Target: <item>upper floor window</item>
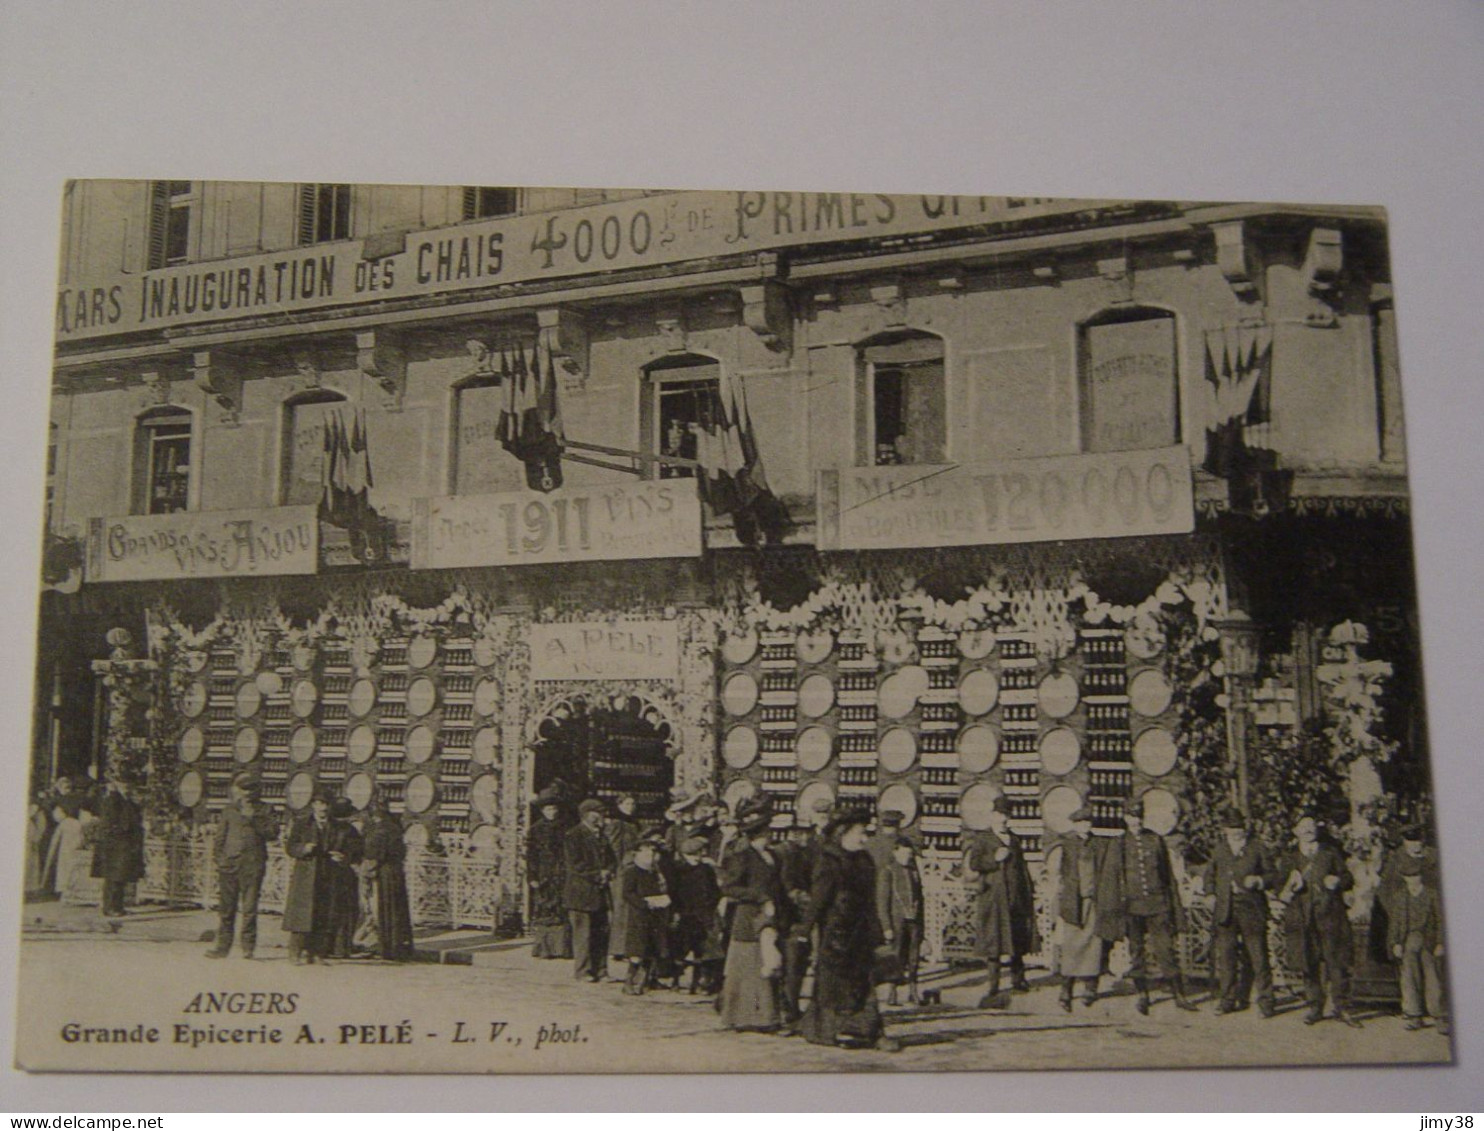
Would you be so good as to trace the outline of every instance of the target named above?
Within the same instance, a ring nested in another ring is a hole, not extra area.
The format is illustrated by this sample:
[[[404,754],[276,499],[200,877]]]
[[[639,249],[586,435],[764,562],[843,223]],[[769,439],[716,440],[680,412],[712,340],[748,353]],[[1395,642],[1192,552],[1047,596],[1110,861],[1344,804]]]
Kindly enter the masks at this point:
[[[467,380],[454,387],[450,489],[453,494],[489,493],[514,489],[517,483],[511,468],[518,469],[502,445],[498,430],[503,404],[503,389],[498,376],[482,375]]]
[[[659,362],[645,370],[646,388],[641,411],[641,425],[645,450],[655,454],[683,459],[709,461],[723,467],[726,461],[725,454],[702,451],[703,445],[726,444],[720,397],[720,369],[717,361],[694,354]],[[691,478],[695,470],[685,466],[655,464],[649,475],[655,478]]]
[[[1126,451],[1165,447],[1180,443],[1177,349],[1175,318],[1169,311],[1138,307],[1102,313],[1079,328],[1079,388],[1082,450],[1090,452]]]
[[[193,211],[198,198],[193,181],[155,181],[150,183],[150,209],[148,229],[147,268],[156,269],[185,262],[189,259]]]
[[[330,470],[327,456],[329,452],[328,418],[348,403],[347,398],[338,392],[323,389],[301,394],[284,403],[280,477],[280,504],[285,505],[318,505],[324,498]]]
[[[916,331],[902,331],[878,337],[858,349],[857,429],[862,463],[867,465],[932,464],[947,462],[946,394],[943,343],[937,336]]]
[[[464,220],[471,220],[514,215],[518,208],[518,189],[508,187],[468,186],[463,189],[462,216]]]
[[[299,246],[347,239],[352,235],[351,220],[352,192],[349,184],[302,184],[299,189],[299,205],[297,239]]]
[[[136,423],[133,496],[132,512],[138,514],[167,514],[188,510],[191,474],[191,444],[192,420],[188,411],[172,408],[161,408],[142,415]]]

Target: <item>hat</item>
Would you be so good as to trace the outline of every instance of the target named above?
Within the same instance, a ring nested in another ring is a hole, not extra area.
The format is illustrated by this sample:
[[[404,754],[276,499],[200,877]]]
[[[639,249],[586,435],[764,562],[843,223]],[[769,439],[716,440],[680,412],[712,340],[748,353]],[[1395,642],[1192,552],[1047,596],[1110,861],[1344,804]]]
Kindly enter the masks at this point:
[[[905,818],[905,814],[899,810],[892,809],[883,811],[879,815],[880,824],[884,827],[897,827],[903,824]]]
[[[736,809],[735,820],[740,830],[745,833],[754,833],[767,828],[771,821],[772,809],[771,799],[764,793],[744,800]]]
[[[998,795],[994,799],[991,805],[992,811],[1010,816],[1013,812],[1013,807],[1009,798],[1004,795]]]
[[[1420,843],[1425,840],[1425,833],[1421,824],[1417,823],[1406,825],[1401,831],[1401,836],[1402,840]]]
[[[703,802],[708,804],[712,803],[711,794],[707,791],[703,790],[692,793],[684,787],[677,787],[671,791],[671,804],[666,815],[673,819],[696,810]]]
[[[1404,854],[1399,862],[1398,871],[1401,876],[1423,875],[1423,862],[1421,858]]]
[[[809,813],[819,814],[820,813],[829,813],[833,807],[833,801],[827,796],[821,795],[814,798],[807,807]]]
[[[1069,823],[1090,822],[1093,820],[1093,815],[1092,810],[1085,806],[1080,806],[1076,810],[1071,813],[1068,818]]]
[[[844,804],[837,804],[832,811],[830,822],[825,829],[826,835],[833,835],[853,826],[865,826],[869,824],[871,819],[868,810],[862,807]]]
[[[257,777],[245,772],[236,775],[232,780],[232,785],[239,790],[253,794],[259,793],[261,787]]]
[[[330,815],[335,818],[344,819],[353,816],[356,812],[355,805],[347,798],[342,797],[334,801],[331,806]]]
[[[1221,827],[1226,829],[1237,828],[1245,829],[1247,825],[1247,820],[1240,810],[1229,805],[1222,812],[1219,819]]]
[[[556,785],[552,784],[538,794],[531,802],[533,808],[539,810],[548,806],[556,806],[560,805],[562,797],[560,788]]]
[[[692,836],[686,838],[681,845],[682,852],[686,854],[697,855],[705,852],[709,848],[709,843],[705,837]]]
[[[587,798],[579,806],[579,816],[586,816],[589,812],[606,813],[607,808],[603,801],[595,798]]]

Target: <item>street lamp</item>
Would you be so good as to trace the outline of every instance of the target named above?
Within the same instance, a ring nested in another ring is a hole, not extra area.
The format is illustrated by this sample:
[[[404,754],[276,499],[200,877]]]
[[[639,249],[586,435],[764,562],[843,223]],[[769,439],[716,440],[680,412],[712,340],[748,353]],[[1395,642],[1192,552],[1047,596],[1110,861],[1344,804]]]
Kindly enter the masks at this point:
[[[1249,811],[1249,737],[1251,716],[1250,691],[1259,667],[1261,630],[1244,611],[1234,609],[1231,616],[1214,624],[1219,634],[1228,698],[1227,721],[1228,741],[1237,776],[1237,804],[1244,814]]]

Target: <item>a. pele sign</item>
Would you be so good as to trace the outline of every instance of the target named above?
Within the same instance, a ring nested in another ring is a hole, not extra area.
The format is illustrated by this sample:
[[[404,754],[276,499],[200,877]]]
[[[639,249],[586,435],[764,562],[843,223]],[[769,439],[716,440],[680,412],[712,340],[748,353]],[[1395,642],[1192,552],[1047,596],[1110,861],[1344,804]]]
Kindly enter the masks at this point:
[[[1154,450],[1105,453],[965,465],[893,466],[820,471],[818,498],[818,543],[821,549],[876,549],[991,544],[1192,532],[1194,528],[1193,487],[1189,452],[1182,446]]]
[[[532,679],[537,680],[647,679],[676,680],[679,672],[679,647],[677,625],[675,621],[621,621],[612,623],[533,624],[529,631]]]

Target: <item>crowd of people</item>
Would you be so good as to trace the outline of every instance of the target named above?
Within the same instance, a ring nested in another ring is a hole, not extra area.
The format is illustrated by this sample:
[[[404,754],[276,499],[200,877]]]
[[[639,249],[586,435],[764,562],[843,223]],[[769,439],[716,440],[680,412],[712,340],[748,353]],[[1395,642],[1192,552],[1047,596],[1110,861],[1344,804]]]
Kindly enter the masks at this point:
[[[102,785],[89,777],[61,776],[55,781],[51,790],[33,798],[28,812],[25,890],[29,896],[63,896],[87,880],[101,880],[101,910],[109,917],[124,916],[127,888],[144,876],[144,818],[133,785],[115,780]]]
[[[917,1003],[925,902],[915,839],[902,833],[903,814],[822,803],[797,816],[778,839],[767,795],[751,797],[730,810],[704,795],[678,793],[663,822],[638,823],[632,797],[580,802],[577,823],[567,827],[559,789],[537,797],[527,854],[536,957],[573,960],[575,978],[596,983],[608,979],[610,960],[629,995],[661,987],[713,995],[723,1024],[732,1030],[801,1035],[811,1042],[852,1047],[891,1046],[882,1029],[881,1004]],[[1115,942],[1127,943],[1134,1010],[1149,1016],[1162,985],[1175,1009],[1198,1011],[1176,944],[1189,920],[1166,839],[1145,826],[1141,801],[1126,802],[1120,835],[1096,835],[1090,810],[1072,812],[1064,835],[1046,837],[1044,867],[1054,937],[1042,944],[1030,867],[1010,826],[1010,802],[1000,797],[983,830],[969,835],[962,860],[972,889],[977,948],[988,975],[980,1009],[1008,1010],[1014,993],[1030,992],[1025,956],[1049,954],[1061,1010],[1099,1000]],[[1275,1016],[1269,921],[1280,920],[1289,966],[1301,977],[1306,1023],[1360,1024],[1348,1001],[1356,951],[1345,895],[1355,882],[1344,852],[1313,815],[1295,822],[1290,850],[1276,853],[1258,839],[1239,810],[1221,813],[1222,838],[1194,884],[1211,908],[1215,1014],[1228,1015],[1256,1006],[1264,1019]],[[1386,859],[1371,919],[1376,938],[1399,970],[1406,1028],[1447,1027],[1436,857],[1413,826]]]

